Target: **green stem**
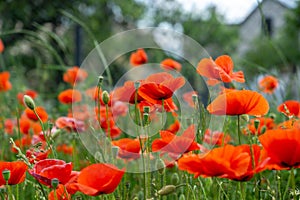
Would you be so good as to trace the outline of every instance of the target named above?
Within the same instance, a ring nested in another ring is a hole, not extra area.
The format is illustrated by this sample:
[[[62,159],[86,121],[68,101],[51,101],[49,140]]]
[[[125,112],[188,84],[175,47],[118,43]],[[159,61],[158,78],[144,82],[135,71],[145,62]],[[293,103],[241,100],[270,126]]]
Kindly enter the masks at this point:
[[[14,198],[12,192],[11,187],[12,186],[8,185],[8,181],[6,181],[6,186],[8,190],[8,193],[9,199],[13,200]]]
[[[47,144],[47,145],[51,150],[53,157],[56,158],[56,153],[52,147],[52,145],[50,143],[48,136],[47,136],[43,121],[41,119],[36,111],[35,107],[33,110],[34,113],[37,117],[42,128],[42,132]]]
[[[281,185],[281,181],[280,172],[276,170],[275,173],[276,178],[277,182],[277,187],[279,199],[282,200]]]
[[[245,188],[242,182],[240,182],[238,183],[240,194],[240,196],[242,200],[245,200]]]
[[[237,115],[237,125],[238,139],[239,144],[241,145],[241,139],[240,126],[240,115]]]
[[[290,170],[290,173],[286,187],[283,195],[283,199],[285,200],[286,199],[286,195],[287,195],[291,180],[293,175],[292,174]]]
[[[291,177],[291,182],[293,194],[293,199],[296,200],[296,193],[295,178],[294,169],[293,167],[290,171]]]

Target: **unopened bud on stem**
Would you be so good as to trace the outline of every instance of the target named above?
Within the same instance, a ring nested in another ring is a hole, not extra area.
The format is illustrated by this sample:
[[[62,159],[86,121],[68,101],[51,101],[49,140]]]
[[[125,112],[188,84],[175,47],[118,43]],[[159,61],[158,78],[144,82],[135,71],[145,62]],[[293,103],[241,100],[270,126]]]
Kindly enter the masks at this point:
[[[35,105],[34,101],[30,96],[26,95],[23,96],[23,101],[26,106],[31,110],[34,110],[35,109]]]

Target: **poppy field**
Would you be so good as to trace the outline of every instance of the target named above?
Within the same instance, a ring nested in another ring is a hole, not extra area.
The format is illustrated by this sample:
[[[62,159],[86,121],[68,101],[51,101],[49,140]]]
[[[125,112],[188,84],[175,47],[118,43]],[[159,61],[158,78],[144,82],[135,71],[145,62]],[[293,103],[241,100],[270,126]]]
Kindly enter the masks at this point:
[[[283,96],[279,99],[275,93],[282,90],[280,77],[265,73],[250,88],[242,66],[236,67],[233,58],[229,55],[220,55],[216,58],[206,56],[199,58],[195,67],[188,68],[191,64],[164,54],[162,60],[156,60],[155,54],[146,48],[139,48],[129,52],[121,61],[132,72],[133,76],[115,78],[107,67],[101,75],[87,68],[76,66],[60,67],[61,76],[57,78],[60,83],[55,92],[50,94],[40,88],[47,87],[46,83],[38,82],[36,88],[28,86],[24,79],[16,79],[14,66],[0,69],[0,199],[9,200],[45,199],[54,200],[87,199],[117,200],[170,199],[186,200],[191,199],[236,199],[249,200],[272,199],[299,199],[300,135],[300,100]],[[0,39],[0,55],[6,52],[5,46]],[[1,57],[2,65],[6,61]]]

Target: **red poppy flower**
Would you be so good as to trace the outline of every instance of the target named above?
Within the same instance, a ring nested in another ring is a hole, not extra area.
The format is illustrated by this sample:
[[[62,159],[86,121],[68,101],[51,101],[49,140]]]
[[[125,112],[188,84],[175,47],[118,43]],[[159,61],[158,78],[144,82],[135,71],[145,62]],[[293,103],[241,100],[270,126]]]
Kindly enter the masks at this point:
[[[77,120],[73,118],[67,117],[60,117],[55,121],[55,125],[59,128],[62,129],[65,129],[69,131],[74,131],[83,132],[85,129],[85,125],[83,121]]]
[[[71,109],[68,110],[68,112],[67,117],[72,118],[73,118],[80,121],[84,121],[90,117],[90,113],[91,114],[87,105],[73,105]]]
[[[178,136],[168,131],[160,131],[160,134],[161,138],[157,139],[154,140],[152,144],[152,151],[160,151],[164,153],[168,153],[169,156],[174,159],[178,159],[183,153],[186,153],[195,150],[200,150],[200,145],[194,141],[195,139],[195,127],[196,126],[192,125],[186,129],[182,135]]]
[[[71,200],[71,195],[67,193],[65,188],[64,185],[60,184],[59,185],[56,189],[56,197],[54,191],[51,191],[48,196],[48,200]]]
[[[180,129],[181,123],[180,125],[180,121],[176,119],[173,124],[172,124],[168,127],[167,131],[174,133],[173,134],[177,133]]]
[[[46,122],[48,119],[48,115],[44,108],[42,107],[36,107],[35,110],[37,114],[43,122]],[[25,111],[26,116],[30,119],[34,121],[38,121],[38,118],[34,112],[35,111],[30,110],[32,109],[26,108]]]
[[[66,163],[66,162],[62,160],[52,159],[46,159],[38,162],[34,165],[33,169],[29,170],[29,173],[41,183],[48,186],[51,186],[51,181],[53,178],[57,178],[61,184],[66,184],[69,180],[71,177],[72,167],[72,163]]]
[[[96,196],[102,194],[107,194],[112,193],[116,189],[120,182],[125,172],[125,171],[121,170],[110,164],[106,164],[100,163],[102,164],[93,164],[81,170],[77,180],[78,184],[79,191],[80,191],[85,194],[91,196]]]
[[[205,132],[203,142],[208,144],[211,145],[217,145],[219,146],[227,144],[231,139],[230,135],[226,134],[228,135],[224,136],[226,135],[222,132],[218,131],[212,131],[209,129],[208,128]]]
[[[140,143],[138,139],[123,138],[123,139],[112,141],[112,143],[114,146],[118,146],[120,148],[118,154],[119,157],[125,159],[136,159],[140,157]]]
[[[130,64],[134,66],[138,66],[144,64],[145,62],[146,64],[148,60],[146,52],[142,49],[138,49],[137,51],[132,53],[130,57]]]
[[[10,162],[0,161],[0,186],[7,184],[2,175],[3,170],[9,170],[10,172],[10,177],[8,181],[9,186],[10,185],[13,185],[21,183],[25,180],[27,168],[28,168],[26,164],[24,162],[18,161]]]
[[[48,200],[71,200],[71,195],[76,193],[78,190],[77,180],[80,172],[74,171],[72,171],[70,177],[69,181],[64,185],[63,184],[59,184],[57,188],[56,187],[57,199],[55,199],[54,192],[55,191],[51,191],[48,196]]]
[[[122,87],[119,87],[114,90],[113,97],[114,100],[118,100],[127,103],[134,104],[135,102],[135,92],[136,90],[134,86],[134,81],[126,81]],[[137,97],[137,101],[138,103],[144,100],[143,97],[141,97],[138,93]],[[142,81],[139,82],[142,83]]]
[[[168,70],[172,70],[181,71],[181,67],[182,67],[180,63],[172,59],[168,58],[168,59],[163,60],[160,64],[163,69]]]
[[[242,83],[246,82],[245,81],[243,71],[233,72],[234,65],[232,60],[230,56],[226,55],[221,55],[223,56],[219,56],[214,62],[211,57],[210,59],[206,58],[202,59],[198,64],[197,69],[197,71],[199,74],[208,78],[208,84],[210,85],[214,85],[220,82],[221,81],[227,83],[234,81],[232,80]]]
[[[75,90],[71,89],[68,89],[63,91],[59,94],[58,99],[59,101],[64,104],[69,104],[77,102],[80,102],[82,98],[80,91]]]
[[[28,159],[30,163],[35,163],[41,160],[47,159],[49,154],[50,154],[51,151],[49,150],[38,150],[34,148],[31,148],[26,151],[26,156]]]
[[[252,178],[257,169],[252,167],[252,158],[250,149],[249,145],[234,146],[230,145],[227,145],[213,149],[206,154],[201,154],[197,155],[193,154],[184,155],[183,157],[179,159],[178,164],[179,169],[188,171],[190,173],[195,175],[195,178],[199,176],[208,177],[220,177],[238,181],[246,181]],[[253,154],[255,166],[258,166],[259,161],[260,157],[260,147],[257,145],[252,145]]]
[[[278,129],[289,129],[296,128],[300,129],[300,119],[297,120],[293,118],[291,119],[290,119],[279,124],[277,126]]]
[[[278,86],[278,79],[273,76],[269,75],[264,77],[258,82],[259,86],[260,90],[261,90],[266,93],[272,94],[274,91]]]
[[[256,134],[260,135],[261,133],[262,128],[265,127],[267,131],[268,130],[275,128],[276,124],[275,125],[274,120],[273,118],[261,117],[259,118],[251,119],[249,125],[248,123],[248,128],[250,132],[254,135]],[[256,131],[255,125],[255,121],[257,120],[259,121],[259,125],[257,130]]]
[[[165,72],[161,72],[163,73],[159,73],[153,74],[147,77],[142,84],[138,90],[138,94],[146,100],[154,104],[161,104],[161,100],[165,100],[171,98],[174,92],[185,84],[185,78],[181,77],[174,78],[172,75]]]
[[[5,133],[9,134],[13,134],[14,128],[15,126],[16,128],[17,122],[17,121],[13,119],[6,119],[4,123],[5,131]]]
[[[222,94],[212,101],[210,105],[208,105],[207,109],[211,114],[222,115],[240,115],[245,114],[258,116],[267,114],[269,110],[269,105],[266,99],[260,94],[256,92],[248,90],[236,90],[238,91],[234,91]]]
[[[195,107],[195,105],[193,99],[193,95],[198,95],[196,91],[192,91],[188,92],[184,94],[183,95],[183,99],[186,103],[187,102],[190,107]]]
[[[278,106],[277,109],[278,111],[283,113],[284,114],[289,117],[295,116],[300,118],[300,102],[295,100],[288,100]]]
[[[66,71],[63,76],[63,80],[68,83],[72,85],[74,85],[75,82],[81,82],[85,80],[87,78],[88,74],[85,70],[81,69],[77,66],[75,66],[71,68]]]
[[[300,129],[275,129],[266,131],[263,135],[259,136],[259,140],[265,150],[267,155],[270,159],[266,167],[270,169],[275,169],[279,170],[283,169],[300,168]]]
[[[0,53],[4,53],[3,52],[5,48],[5,47],[2,40],[0,38]]]
[[[12,88],[12,84],[9,82],[10,74],[9,72],[5,71],[3,72],[1,72],[0,75],[0,92],[4,92],[10,90]]]
[[[72,155],[73,153],[73,147],[72,146],[68,146],[65,144],[61,144],[63,145],[58,145],[56,149],[58,151],[56,152],[61,152],[67,155],[68,153],[68,155]]]

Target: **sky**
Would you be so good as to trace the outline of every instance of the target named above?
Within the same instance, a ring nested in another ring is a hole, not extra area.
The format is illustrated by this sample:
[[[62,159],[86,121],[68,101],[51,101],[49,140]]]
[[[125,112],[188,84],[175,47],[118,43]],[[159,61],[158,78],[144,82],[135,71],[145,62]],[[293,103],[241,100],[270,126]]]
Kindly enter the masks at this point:
[[[231,23],[238,23],[242,21],[246,18],[247,15],[251,13],[251,12],[257,5],[257,0],[176,0],[182,4],[184,9],[189,12],[203,12],[210,5],[215,5],[218,12],[223,15],[226,22]],[[289,6],[293,6],[295,4],[296,0],[280,0],[280,1]]]

